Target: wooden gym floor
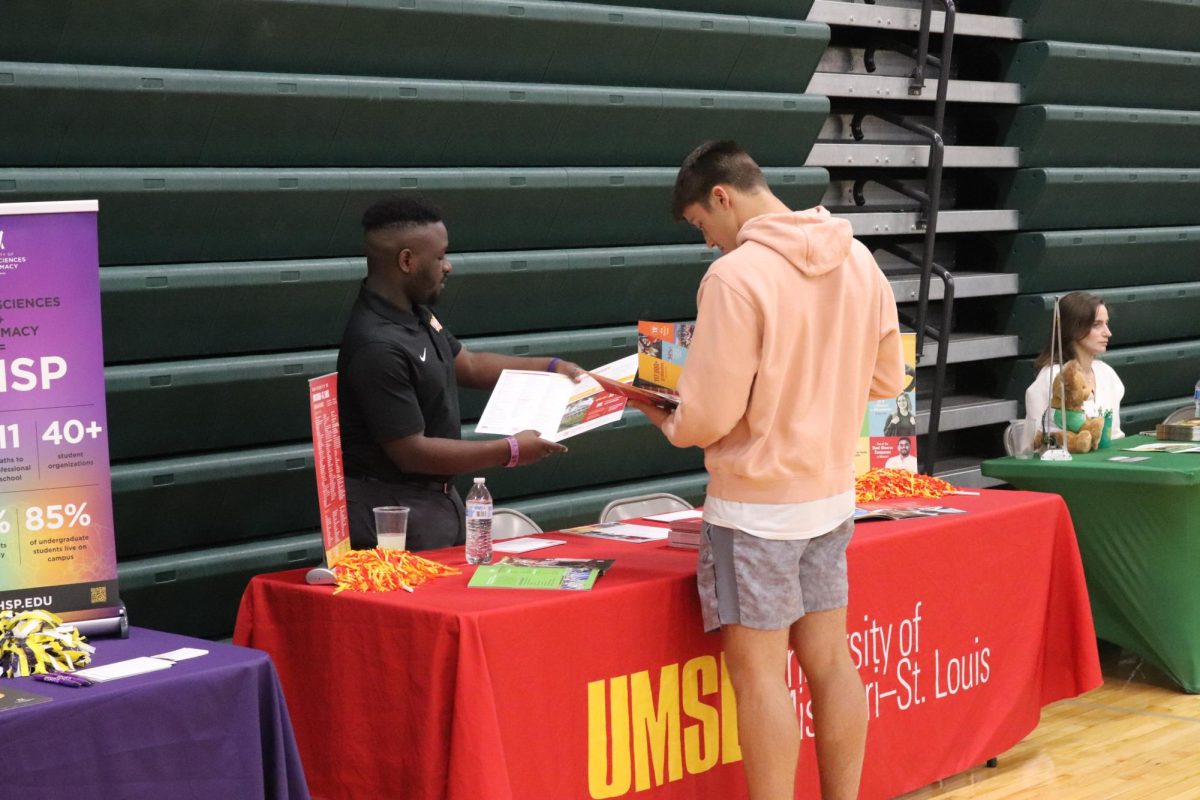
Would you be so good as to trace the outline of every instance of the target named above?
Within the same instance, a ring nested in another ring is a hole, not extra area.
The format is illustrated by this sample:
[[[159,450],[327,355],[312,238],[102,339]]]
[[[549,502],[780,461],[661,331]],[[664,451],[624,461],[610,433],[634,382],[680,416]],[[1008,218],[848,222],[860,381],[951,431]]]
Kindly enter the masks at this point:
[[[1157,669],[1101,641],[1100,653],[1105,681],[1102,686],[1082,696],[1044,707],[1038,727],[1008,752],[1000,754],[998,768],[978,767],[902,796],[901,800],[1114,800],[1200,800],[1200,695],[1185,694]]]

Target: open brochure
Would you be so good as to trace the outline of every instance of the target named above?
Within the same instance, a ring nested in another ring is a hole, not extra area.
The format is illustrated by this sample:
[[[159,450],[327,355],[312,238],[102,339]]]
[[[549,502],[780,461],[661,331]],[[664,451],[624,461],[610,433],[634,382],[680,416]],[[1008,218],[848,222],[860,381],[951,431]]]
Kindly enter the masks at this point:
[[[566,568],[596,570],[601,576],[615,563],[615,559],[596,559],[560,557],[537,558],[508,556],[496,563],[519,566],[547,568]]]
[[[909,505],[900,506],[859,507],[855,509],[853,520],[860,521],[883,519],[893,520],[930,517],[967,513],[962,509],[942,506],[921,506]]]
[[[478,433],[510,435],[526,430],[536,430],[545,439],[559,441],[619,420],[626,405],[626,398],[603,389],[596,377],[622,385],[632,380],[637,368],[635,354],[596,369],[578,383],[558,373],[541,371],[504,370],[476,427]]]
[[[597,372],[587,373],[594,379],[608,392],[625,398],[639,401],[669,411],[674,410],[678,405],[678,401],[671,397],[652,391],[636,387],[623,381],[614,380]]]
[[[597,523],[565,529],[558,532],[569,534],[635,543],[666,540],[669,532],[667,528],[617,522]]]
[[[480,565],[468,583],[468,587],[477,588],[513,588],[579,590],[590,590],[601,572],[597,569],[580,566],[528,566],[510,562],[506,560],[498,563]]]

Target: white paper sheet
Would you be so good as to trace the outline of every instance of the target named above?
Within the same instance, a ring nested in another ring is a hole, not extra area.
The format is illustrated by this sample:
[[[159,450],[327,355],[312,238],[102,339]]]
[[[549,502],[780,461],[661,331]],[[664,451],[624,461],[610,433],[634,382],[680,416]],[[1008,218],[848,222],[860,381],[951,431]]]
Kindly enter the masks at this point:
[[[186,647],[164,653],[151,656],[154,658],[172,662],[177,662],[206,655],[210,652],[205,649]]]
[[[173,667],[173,662],[145,656],[112,663],[107,665],[79,670],[73,673],[97,682],[104,682],[153,672]]]
[[[542,539],[530,537],[522,537],[498,541],[493,543],[493,551],[507,553],[523,553],[564,544],[565,540]]]
[[[701,519],[703,515],[702,511],[694,509],[665,513],[644,518],[648,520],[663,522],[671,522],[688,519]]]

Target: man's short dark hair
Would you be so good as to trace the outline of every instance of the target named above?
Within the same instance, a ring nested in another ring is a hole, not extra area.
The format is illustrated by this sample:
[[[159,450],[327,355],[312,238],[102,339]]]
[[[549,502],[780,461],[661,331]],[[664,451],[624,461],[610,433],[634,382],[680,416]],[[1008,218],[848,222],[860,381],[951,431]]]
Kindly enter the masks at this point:
[[[392,196],[381,200],[370,206],[363,214],[362,223],[364,234],[383,229],[404,229],[410,227],[435,223],[443,221],[440,210],[422,198],[399,196]]]
[[[747,192],[767,188],[766,180],[760,168],[750,155],[733,140],[712,140],[699,145],[685,159],[678,173],[674,187],[672,203],[672,214],[676,220],[682,220],[685,209],[698,202],[707,210],[711,191],[717,184],[726,184]]]

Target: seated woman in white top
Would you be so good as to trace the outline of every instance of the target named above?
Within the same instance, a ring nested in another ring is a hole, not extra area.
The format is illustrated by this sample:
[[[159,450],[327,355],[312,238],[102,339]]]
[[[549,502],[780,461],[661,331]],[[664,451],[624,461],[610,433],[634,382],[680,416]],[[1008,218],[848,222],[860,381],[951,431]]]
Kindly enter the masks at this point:
[[[1083,406],[1086,416],[1103,416],[1104,412],[1112,410],[1112,421],[1110,438],[1114,440],[1125,436],[1120,427],[1120,404],[1124,394],[1124,386],[1114,370],[1096,357],[1106,352],[1110,335],[1108,310],[1100,297],[1086,292],[1073,292],[1060,299],[1060,311],[1063,352],[1064,360],[1077,359],[1088,379],[1093,392]],[[1050,366],[1050,341],[1035,362],[1040,371],[1025,393],[1025,431],[1031,442],[1042,426],[1049,404],[1051,383],[1059,368]]]

